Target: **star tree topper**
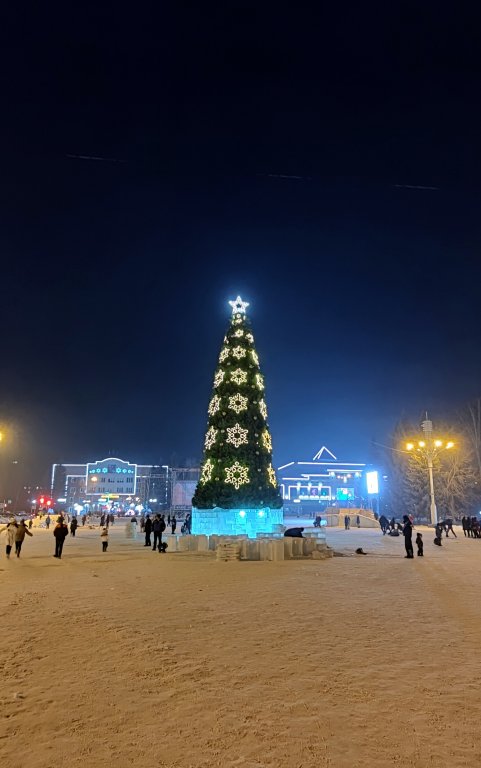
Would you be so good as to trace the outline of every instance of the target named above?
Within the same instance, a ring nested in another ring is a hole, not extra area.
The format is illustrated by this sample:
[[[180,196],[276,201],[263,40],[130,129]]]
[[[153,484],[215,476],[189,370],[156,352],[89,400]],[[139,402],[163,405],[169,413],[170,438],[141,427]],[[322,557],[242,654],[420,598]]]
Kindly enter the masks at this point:
[[[249,305],[249,303],[243,301],[239,295],[235,301],[229,301],[229,303],[232,308],[232,314],[234,315],[239,313],[242,314],[246,314],[246,309]]]

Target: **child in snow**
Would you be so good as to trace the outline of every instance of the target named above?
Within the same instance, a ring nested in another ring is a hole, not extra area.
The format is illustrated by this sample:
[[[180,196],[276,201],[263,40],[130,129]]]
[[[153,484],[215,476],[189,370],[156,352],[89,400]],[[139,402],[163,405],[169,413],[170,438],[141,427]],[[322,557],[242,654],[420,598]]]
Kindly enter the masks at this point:
[[[423,555],[423,541],[422,534],[418,532],[416,536],[417,554],[417,555],[422,557]]]
[[[108,528],[104,527],[101,532],[100,537],[101,535],[102,547],[102,551],[106,553],[108,546]]]

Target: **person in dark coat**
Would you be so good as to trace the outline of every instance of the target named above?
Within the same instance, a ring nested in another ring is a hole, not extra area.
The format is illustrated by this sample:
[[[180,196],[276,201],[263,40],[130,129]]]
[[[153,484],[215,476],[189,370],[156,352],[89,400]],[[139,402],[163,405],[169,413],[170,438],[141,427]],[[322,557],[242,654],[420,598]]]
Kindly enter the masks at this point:
[[[453,520],[451,519],[446,519],[444,522],[444,526],[446,534],[446,538],[450,537],[449,536],[449,532],[450,530],[453,534],[456,539],[458,537],[457,536],[453,528]]]
[[[59,518],[53,532],[55,539],[55,552],[54,557],[61,559],[62,552],[65,539],[68,535],[68,527],[63,518]]]
[[[45,517],[45,522],[47,530],[48,530],[51,522],[51,519],[49,515],[47,515],[46,519]]]
[[[423,557],[423,540],[422,535],[419,531],[416,536],[417,554],[417,556]]]
[[[470,537],[472,536],[472,528],[471,519],[468,515],[466,518],[466,528],[467,536]]]
[[[100,527],[105,527],[105,514],[102,514],[100,518]]]
[[[147,515],[144,522],[145,542],[144,546],[151,546],[152,521],[150,517],[151,516],[147,514]]]
[[[288,537],[303,538],[303,534],[304,528],[302,527],[295,527],[287,529],[284,533],[284,537]]]
[[[161,519],[160,515],[157,514],[154,519],[152,528],[153,532],[154,539],[152,549],[154,551],[158,548],[158,552],[162,552],[162,534],[165,529],[165,521]]]
[[[412,524],[408,516],[404,514],[403,519],[403,527],[402,532],[404,536],[405,545],[406,553],[406,558],[410,559],[414,557],[412,538],[412,534],[413,530]]]
[[[78,522],[76,517],[73,517],[71,522],[70,525],[70,532],[73,538],[74,537],[75,537],[77,526],[78,528]]]
[[[442,533],[444,529],[442,523],[438,522],[435,527],[435,536],[434,543],[438,546],[442,546]]]
[[[462,524],[462,528],[465,538],[467,535],[467,527],[466,525],[467,519],[465,515],[462,518],[461,522]]]
[[[387,532],[389,528],[389,522],[386,516],[385,515],[381,515],[380,519],[379,517],[379,523],[384,536]]]
[[[175,534],[176,527],[177,523],[175,515],[173,515],[171,519],[171,528],[172,534]]]

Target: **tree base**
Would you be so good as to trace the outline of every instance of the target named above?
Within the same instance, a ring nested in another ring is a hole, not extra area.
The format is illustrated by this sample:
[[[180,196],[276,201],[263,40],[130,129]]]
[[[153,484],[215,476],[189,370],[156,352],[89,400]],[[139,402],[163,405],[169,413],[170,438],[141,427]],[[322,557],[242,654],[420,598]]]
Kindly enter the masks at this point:
[[[265,508],[250,508],[228,509],[216,507],[212,509],[197,509],[192,507],[192,533],[210,535],[214,534],[223,535],[245,535],[251,538],[256,538],[257,533],[274,533],[274,526],[283,524],[283,508],[275,509]]]

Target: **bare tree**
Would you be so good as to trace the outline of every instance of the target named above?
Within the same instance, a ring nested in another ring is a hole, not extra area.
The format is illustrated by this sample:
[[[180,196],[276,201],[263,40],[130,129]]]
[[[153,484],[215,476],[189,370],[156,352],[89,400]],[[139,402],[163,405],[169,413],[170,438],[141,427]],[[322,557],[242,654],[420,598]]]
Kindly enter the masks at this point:
[[[473,455],[474,462],[477,469],[478,481],[481,485],[481,398],[479,397],[467,405],[465,410],[461,415],[461,420],[463,429],[470,444]]]

